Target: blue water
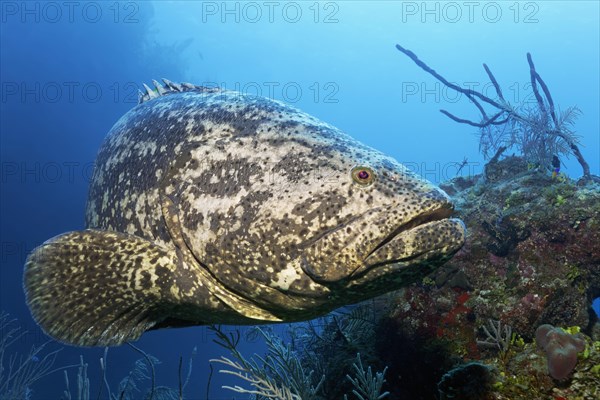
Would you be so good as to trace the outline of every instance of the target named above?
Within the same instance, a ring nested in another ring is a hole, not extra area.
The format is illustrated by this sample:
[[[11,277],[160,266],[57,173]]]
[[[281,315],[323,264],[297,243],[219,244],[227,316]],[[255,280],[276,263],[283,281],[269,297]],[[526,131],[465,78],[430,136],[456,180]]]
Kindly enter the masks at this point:
[[[531,52],[538,71],[549,86],[556,103],[564,108],[575,104],[584,112],[576,125],[583,151],[594,174],[600,174],[599,59],[599,3],[594,1],[512,2],[271,2],[37,2],[0,2],[1,150],[0,309],[12,314],[29,333],[16,344],[16,350],[24,351],[47,340],[29,316],[21,286],[22,265],[29,251],[50,237],[67,231],[82,229],[87,188],[96,151],[113,123],[137,103],[137,87],[163,77],[178,82],[209,83],[284,100],[342,129],[359,140],[384,151],[436,183],[454,176],[457,163],[468,158],[468,173],[480,173],[484,162],[479,152],[475,128],[454,123],[437,111],[442,107],[460,116],[477,119],[475,107],[441,86],[393,47],[397,42],[410,49],[450,81],[480,89],[489,82],[481,64],[486,62],[505,89],[505,96],[516,103],[531,100],[526,52]],[[186,357],[198,346],[190,392],[203,396],[208,372],[208,360],[225,352],[213,344],[207,329],[201,327],[146,333],[136,345],[162,360],[158,383],[176,386],[179,355]],[[81,353],[89,363],[93,389],[97,391],[100,350],[65,347],[60,353],[56,365],[77,364]],[[138,355],[126,346],[109,351],[109,381],[116,382],[125,375]],[[33,399],[58,398],[65,386],[60,372],[33,388]],[[215,374],[210,398],[231,398],[231,392],[219,389],[226,379]],[[573,177],[581,176],[575,159],[565,160],[563,170]],[[240,348],[247,353],[261,352],[263,348],[249,339]]]

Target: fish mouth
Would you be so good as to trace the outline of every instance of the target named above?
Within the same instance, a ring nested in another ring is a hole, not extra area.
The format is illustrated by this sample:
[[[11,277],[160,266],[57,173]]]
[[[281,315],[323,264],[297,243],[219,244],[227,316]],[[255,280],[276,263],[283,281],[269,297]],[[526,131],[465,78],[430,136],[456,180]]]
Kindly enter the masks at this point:
[[[427,261],[437,258],[446,258],[460,249],[464,243],[466,235],[466,230],[464,224],[460,219],[450,218],[453,212],[453,206],[448,203],[420,215],[400,225],[392,231],[369,252],[364,259],[364,264],[351,275],[361,274],[377,267],[389,264],[411,265],[420,261]]]
[[[450,217],[453,211],[453,205],[444,198],[424,206],[421,212],[410,220],[402,217],[397,208],[374,208],[339,227],[320,236],[307,247],[303,254],[301,267],[306,275],[316,282],[323,284],[346,282],[356,283],[373,276],[387,275],[404,267],[417,267],[422,264],[439,265],[462,247],[466,236],[464,224],[460,220]],[[370,230],[368,225],[373,225],[376,229]],[[376,237],[372,237],[375,231],[379,231]]]
[[[453,212],[452,208],[443,207],[420,215],[413,219],[399,226],[395,229],[378,244],[374,249],[370,251],[366,258],[368,258],[390,242],[399,235],[414,228],[431,222],[440,221],[449,218]]]

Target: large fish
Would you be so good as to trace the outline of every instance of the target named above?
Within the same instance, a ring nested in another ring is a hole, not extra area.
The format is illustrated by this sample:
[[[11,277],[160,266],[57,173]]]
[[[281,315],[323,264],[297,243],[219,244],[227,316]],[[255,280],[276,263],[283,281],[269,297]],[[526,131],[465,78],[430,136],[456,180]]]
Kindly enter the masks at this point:
[[[87,230],[69,232],[48,240],[30,254],[25,264],[24,283],[27,302],[36,321],[51,336],[63,342],[85,346],[116,345],[137,339],[148,329],[206,324],[252,324],[307,320],[324,314],[338,307],[368,299],[415,282],[449,259],[465,242],[465,229],[461,220],[449,218],[454,207],[441,190],[413,174],[397,161],[355,140],[334,127],[283,103],[265,98],[164,80],[164,86],[157,82],[140,97],[140,103],[116,122],[99,151],[89,193],[86,215]]]

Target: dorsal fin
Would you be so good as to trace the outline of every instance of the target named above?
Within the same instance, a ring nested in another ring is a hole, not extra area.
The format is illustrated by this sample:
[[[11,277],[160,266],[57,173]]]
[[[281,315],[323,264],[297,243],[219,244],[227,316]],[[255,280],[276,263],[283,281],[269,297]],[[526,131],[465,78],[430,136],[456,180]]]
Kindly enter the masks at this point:
[[[164,85],[161,85],[157,80],[151,80],[156,90],[152,89],[147,85],[143,83],[144,91],[138,91],[138,104],[163,96],[173,93],[196,91],[212,93],[213,92],[219,92],[221,89],[217,87],[212,87],[200,86],[189,83],[175,83],[167,79],[162,78]]]

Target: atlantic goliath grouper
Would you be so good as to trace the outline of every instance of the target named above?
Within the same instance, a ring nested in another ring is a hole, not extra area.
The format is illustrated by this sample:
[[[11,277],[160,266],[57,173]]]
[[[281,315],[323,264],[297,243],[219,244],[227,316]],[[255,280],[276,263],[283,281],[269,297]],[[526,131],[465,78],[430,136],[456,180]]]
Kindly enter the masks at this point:
[[[33,316],[46,333],[60,341],[81,346],[109,346],[135,340],[150,329],[208,324],[253,324],[299,321],[321,316],[341,306],[359,302],[416,282],[449,259],[464,243],[466,231],[461,220],[449,218],[453,208],[446,194],[390,157],[355,140],[334,127],[281,102],[236,92],[164,81],[164,86],[155,81],[156,91],[147,87],[138,104],[114,125],[100,149],[90,187],[86,213],[86,230],[69,232],[48,240],[27,257],[24,274],[25,297]]]

